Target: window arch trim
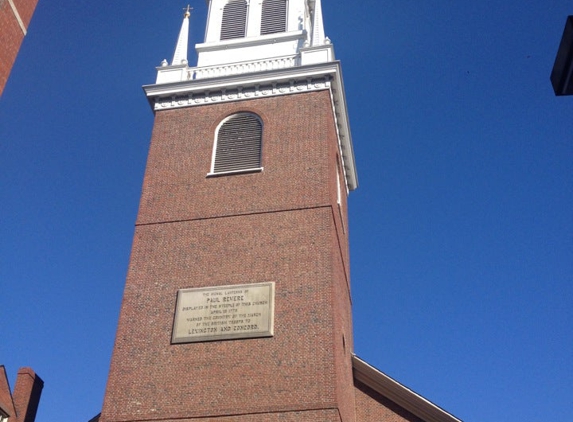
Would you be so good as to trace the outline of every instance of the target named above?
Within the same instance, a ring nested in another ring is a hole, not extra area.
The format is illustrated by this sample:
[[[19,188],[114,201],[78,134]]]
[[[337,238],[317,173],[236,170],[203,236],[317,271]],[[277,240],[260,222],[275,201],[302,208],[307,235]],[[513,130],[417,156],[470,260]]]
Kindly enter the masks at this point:
[[[259,172],[263,170],[262,163],[263,133],[263,122],[260,116],[255,113],[248,111],[241,111],[232,114],[223,119],[218,125],[215,131],[210,171],[207,176],[217,176],[244,173]]]

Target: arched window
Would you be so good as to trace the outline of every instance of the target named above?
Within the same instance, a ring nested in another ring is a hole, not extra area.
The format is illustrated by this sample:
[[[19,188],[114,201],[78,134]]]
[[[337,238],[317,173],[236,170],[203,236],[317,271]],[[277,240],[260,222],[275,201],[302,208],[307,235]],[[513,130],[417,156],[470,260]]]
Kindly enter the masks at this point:
[[[219,128],[216,137],[216,143],[213,160],[212,169],[212,173],[221,173],[245,170],[257,169],[261,168],[262,124],[258,116],[252,113],[242,112],[228,117]]]
[[[263,35],[284,32],[286,31],[287,15],[287,0],[264,0],[262,6],[261,35]]]
[[[223,13],[220,39],[225,40],[245,37],[246,31],[247,8],[247,4],[246,0],[231,0],[224,6]]]

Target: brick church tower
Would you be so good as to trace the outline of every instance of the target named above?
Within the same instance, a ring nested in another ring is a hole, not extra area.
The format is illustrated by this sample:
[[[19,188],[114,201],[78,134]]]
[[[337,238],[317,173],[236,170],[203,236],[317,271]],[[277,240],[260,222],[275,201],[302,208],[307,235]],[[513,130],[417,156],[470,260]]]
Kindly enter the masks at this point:
[[[0,96],[1,96],[8,78],[17,56],[31,20],[38,0],[0,0]]]
[[[422,420],[405,410],[405,418],[380,403],[380,385],[393,383],[353,355],[346,195],[358,186],[340,64],[335,60],[333,46],[324,34],[321,0],[210,0],[205,42],[197,45],[198,67],[187,66],[188,11],[185,16],[173,60],[158,67],[157,83],[143,87],[155,114],[155,119],[120,318],[100,422],[157,421],[338,421]],[[389,386],[410,400],[418,400],[397,384]]]

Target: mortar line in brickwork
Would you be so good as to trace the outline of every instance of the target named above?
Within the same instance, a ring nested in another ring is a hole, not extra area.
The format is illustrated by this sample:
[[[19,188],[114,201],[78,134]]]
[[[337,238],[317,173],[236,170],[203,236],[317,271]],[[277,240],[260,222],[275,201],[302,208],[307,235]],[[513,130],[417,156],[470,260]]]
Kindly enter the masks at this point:
[[[293,410],[269,411],[230,414],[202,416],[189,416],[177,418],[177,417],[160,418],[146,419],[130,420],[130,422],[141,422],[164,421],[187,421],[196,420],[215,419],[219,420],[224,419],[248,416],[279,414],[300,413],[323,411],[336,411],[341,419],[340,409],[337,407],[306,407],[308,408]]]
[[[199,221],[215,219],[231,218],[236,217],[251,216],[267,214],[272,214],[286,212],[290,212],[308,210],[327,208],[334,208],[329,204],[327,205],[323,205],[311,207],[306,207],[287,209],[283,209],[277,210],[256,212],[225,215],[219,215],[207,217],[202,217],[186,219],[178,220],[168,220],[159,222],[137,223],[134,225],[137,227],[149,226],[165,224],[173,224],[185,222]]]
[[[24,35],[27,35],[27,30],[22,19],[21,18],[19,13],[13,1],[14,0],[8,0],[9,3],[12,9],[14,15],[19,24],[20,27]]]
[[[344,258],[344,253],[341,242],[341,233],[339,231],[339,226],[335,223],[334,225],[337,236],[338,250],[340,254],[340,257],[344,271],[345,280],[346,282],[346,286],[351,305],[352,305],[352,298],[350,286],[350,280],[348,276],[349,272],[346,261]],[[333,221],[336,222],[336,218],[335,211],[334,207],[331,207]],[[343,216],[340,216],[341,224],[343,224],[342,220]]]

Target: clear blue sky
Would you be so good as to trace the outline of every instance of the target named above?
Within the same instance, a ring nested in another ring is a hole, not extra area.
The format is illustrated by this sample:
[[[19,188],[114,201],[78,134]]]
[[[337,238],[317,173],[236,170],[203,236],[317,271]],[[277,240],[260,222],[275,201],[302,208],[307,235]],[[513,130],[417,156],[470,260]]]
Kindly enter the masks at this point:
[[[567,15],[573,13],[573,3],[563,0],[447,1],[380,0],[346,1],[323,0],[326,30],[342,62],[360,185],[350,196],[351,257],[356,354],[465,421],[571,421],[573,409],[573,97],[555,98],[548,79]],[[185,3],[152,0],[126,1],[41,0],[0,104],[0,362],[6,365],[13,385],[18,366],[32,366],[46,381],[37,422],[60,420],[85,421],[100,412],[128,261],[153,117],[140,86],[155,81],[155,66],[172,57]],[[204,1],[197,1],[192,19],[192,44],[202,40],[206,9]]]

